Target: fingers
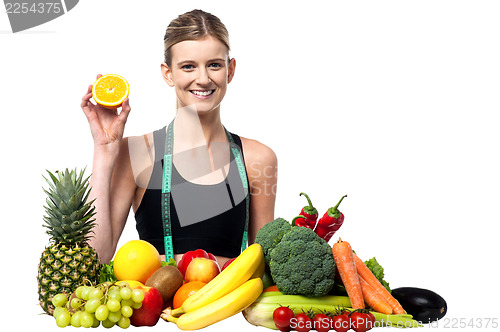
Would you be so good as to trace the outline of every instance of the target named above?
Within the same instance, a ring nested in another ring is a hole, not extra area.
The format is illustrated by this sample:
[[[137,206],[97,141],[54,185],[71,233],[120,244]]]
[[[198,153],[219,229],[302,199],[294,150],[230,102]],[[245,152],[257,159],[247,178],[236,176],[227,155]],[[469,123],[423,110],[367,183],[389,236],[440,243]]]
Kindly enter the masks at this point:
[[[86,106],[87,106],[89,101],[92,96],[92,92],[93,86],[92,84],[88,86],[87,93],[83,96],[81,106],[82,108]],[[97,73],[96,80],[103,75]]]
[[[125,127],[126,122],[131,109],[129,102],[129,98],[126,98],[123,102],[121,111],[114,121],[114,123],[116,130],[120,133],[119,137],[123,137],[123,134]]]
[[[130,115],[131,108],[129,103],[129,99],[128,97],[123,101],[122,105],[122,109],[119,115],[118,116],[121,122],[125,123],[127,120],[129,113]]]
[[[92,98],[92,86],[89,86],[87,93],[82,97],[81,103],[81,107],[87,117],[90,115],[91,111],[89,107],[90,101],[91,96]]]

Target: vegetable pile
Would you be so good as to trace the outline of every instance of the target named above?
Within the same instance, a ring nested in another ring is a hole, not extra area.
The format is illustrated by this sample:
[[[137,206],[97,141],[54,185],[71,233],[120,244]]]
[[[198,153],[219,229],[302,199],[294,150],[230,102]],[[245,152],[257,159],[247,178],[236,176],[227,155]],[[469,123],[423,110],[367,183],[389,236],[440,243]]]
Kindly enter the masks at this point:
[[[431,291],[412,287],[399,288],[392,292],[389,284],[385,279],[384,270],[375,257],[364,262],[355,252],[349,242],[340,239],[330,246],[328,242],[344,223],[344,215],[337,209],[347,195],[343,196],[335,206],[331,208],[318,220],[318,211],[307,194],[299,193],[308,200],[308,205],[304,206],[297,217],[293,218],[291,224],[285,218],[278,218],[267,224],[258,231],[255,241],[262,246],[266,265],[266,288],[253,304],[243,311],[243,315],[251,324],[288,332],[292,330],[302,332],[313,330],[324,332],[333,330],[337,332],[352,330],[358,332],[367,331],[374,327],[386,326],[401,327],[417,327],[443,317],[446,312],[446,303],[443,298]]]

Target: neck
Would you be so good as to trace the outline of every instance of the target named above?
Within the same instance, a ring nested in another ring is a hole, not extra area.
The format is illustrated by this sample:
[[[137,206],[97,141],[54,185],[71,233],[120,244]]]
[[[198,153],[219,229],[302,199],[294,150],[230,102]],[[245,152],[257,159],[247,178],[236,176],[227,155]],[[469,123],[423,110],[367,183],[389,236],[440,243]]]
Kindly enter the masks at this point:
[[[183,142],[188,145],[195,146],[210,145],[212,142],[225,140],[225,132],[221,122],[219,109],[204,113],[198,113],[193,107],[184,107],[178,109],[174,124],[174,134],[177,142]]]

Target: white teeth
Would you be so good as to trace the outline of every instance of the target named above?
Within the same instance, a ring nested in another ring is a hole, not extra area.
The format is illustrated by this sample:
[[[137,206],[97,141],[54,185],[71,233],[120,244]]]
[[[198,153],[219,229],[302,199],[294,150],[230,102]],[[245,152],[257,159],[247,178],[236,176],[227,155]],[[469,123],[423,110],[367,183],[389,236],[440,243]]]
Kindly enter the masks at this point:
[[[213,90],[204,91],[192,90],[191,92],[196,95],[203,96],[207,96],[213,93],[215,91]]]

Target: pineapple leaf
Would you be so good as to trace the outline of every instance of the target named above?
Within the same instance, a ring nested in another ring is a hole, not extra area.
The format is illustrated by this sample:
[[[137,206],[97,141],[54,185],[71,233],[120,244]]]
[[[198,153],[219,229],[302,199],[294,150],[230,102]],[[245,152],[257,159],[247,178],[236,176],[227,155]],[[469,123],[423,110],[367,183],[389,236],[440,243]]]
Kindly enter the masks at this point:
[[[55,204],[54,203],[51,199],[47,198],[46,201],[46,202],[48,206],[49,207],[45,206],[43,207],[45,208],[47,213],[51,213],[55,215],[56,216],[62,216],[62,213],[57,209]]]
[[[80,171],[78,178],[76,181],[76,184],[77,182],[78,186],[81,186],[82,183],[86,183],[88,182],[88,178],[84,180],[82,180],[83,178],[84,173],[86,169],[86,166],[84,169]],[[76,168],[75,171],[76,173]]]
[[[47,196],[46,200],[44,222],[43,226],[47,228],[47,232],[56,243],[68,244],[72,245],[84,242],[92,236],[92,228],[95,227],[95,219],[91,219],[95,214],[95,209],[92,204],[95,201],[87,202],[90,190],[89,186],[89,181],[90,177],[84,177],[85,171],[70,170],[67,168],[63,171],[52,173],[46,170],[50,177],[43,176],[49,187],[43,190]]]
[[[87,190],[87,187],[89,186],[84,186],[74,195],[73,195],[70,201],[73,200],[77,203],[76,205],[72,206],[72,208],[77,209],[87,200],[82,200],[83,197]]]
[[[60,223],[58,219],[45,216],[44,219],[46,225],[42,225],[49,228],[53,228],[58,227]]]
[[[46,181],[49,185],[50,189],[50,192],[55,192],[55,190],[56,190],[54,185],[49,180],[43,176]],[[49,192],[43,188],[42,188],[46,194],[50,196]]]
[[[52,180],[52,181],[54,184],[58,182],[58,180],[50,171],[46,170],[49,174]],[[49,185],[53,186],[52,185],[46,178],[46,180],[49,184]]]
[[[61,182],[57,182],[56,185],[56,192],[61,199],[61,200],[65,201],[69,199],[68,190],[70,189],[66,189],[66,185]]]
[[[73,211],[77,210],[79,207],[81,203],[81,201],[78,197],[78,194],[74,194],[68,201],[67,204],[70,210],[71,209]]]
[[[60,201],[58,205],[61,213],[65,215],[72,213],[72,209],[63,201]]]

